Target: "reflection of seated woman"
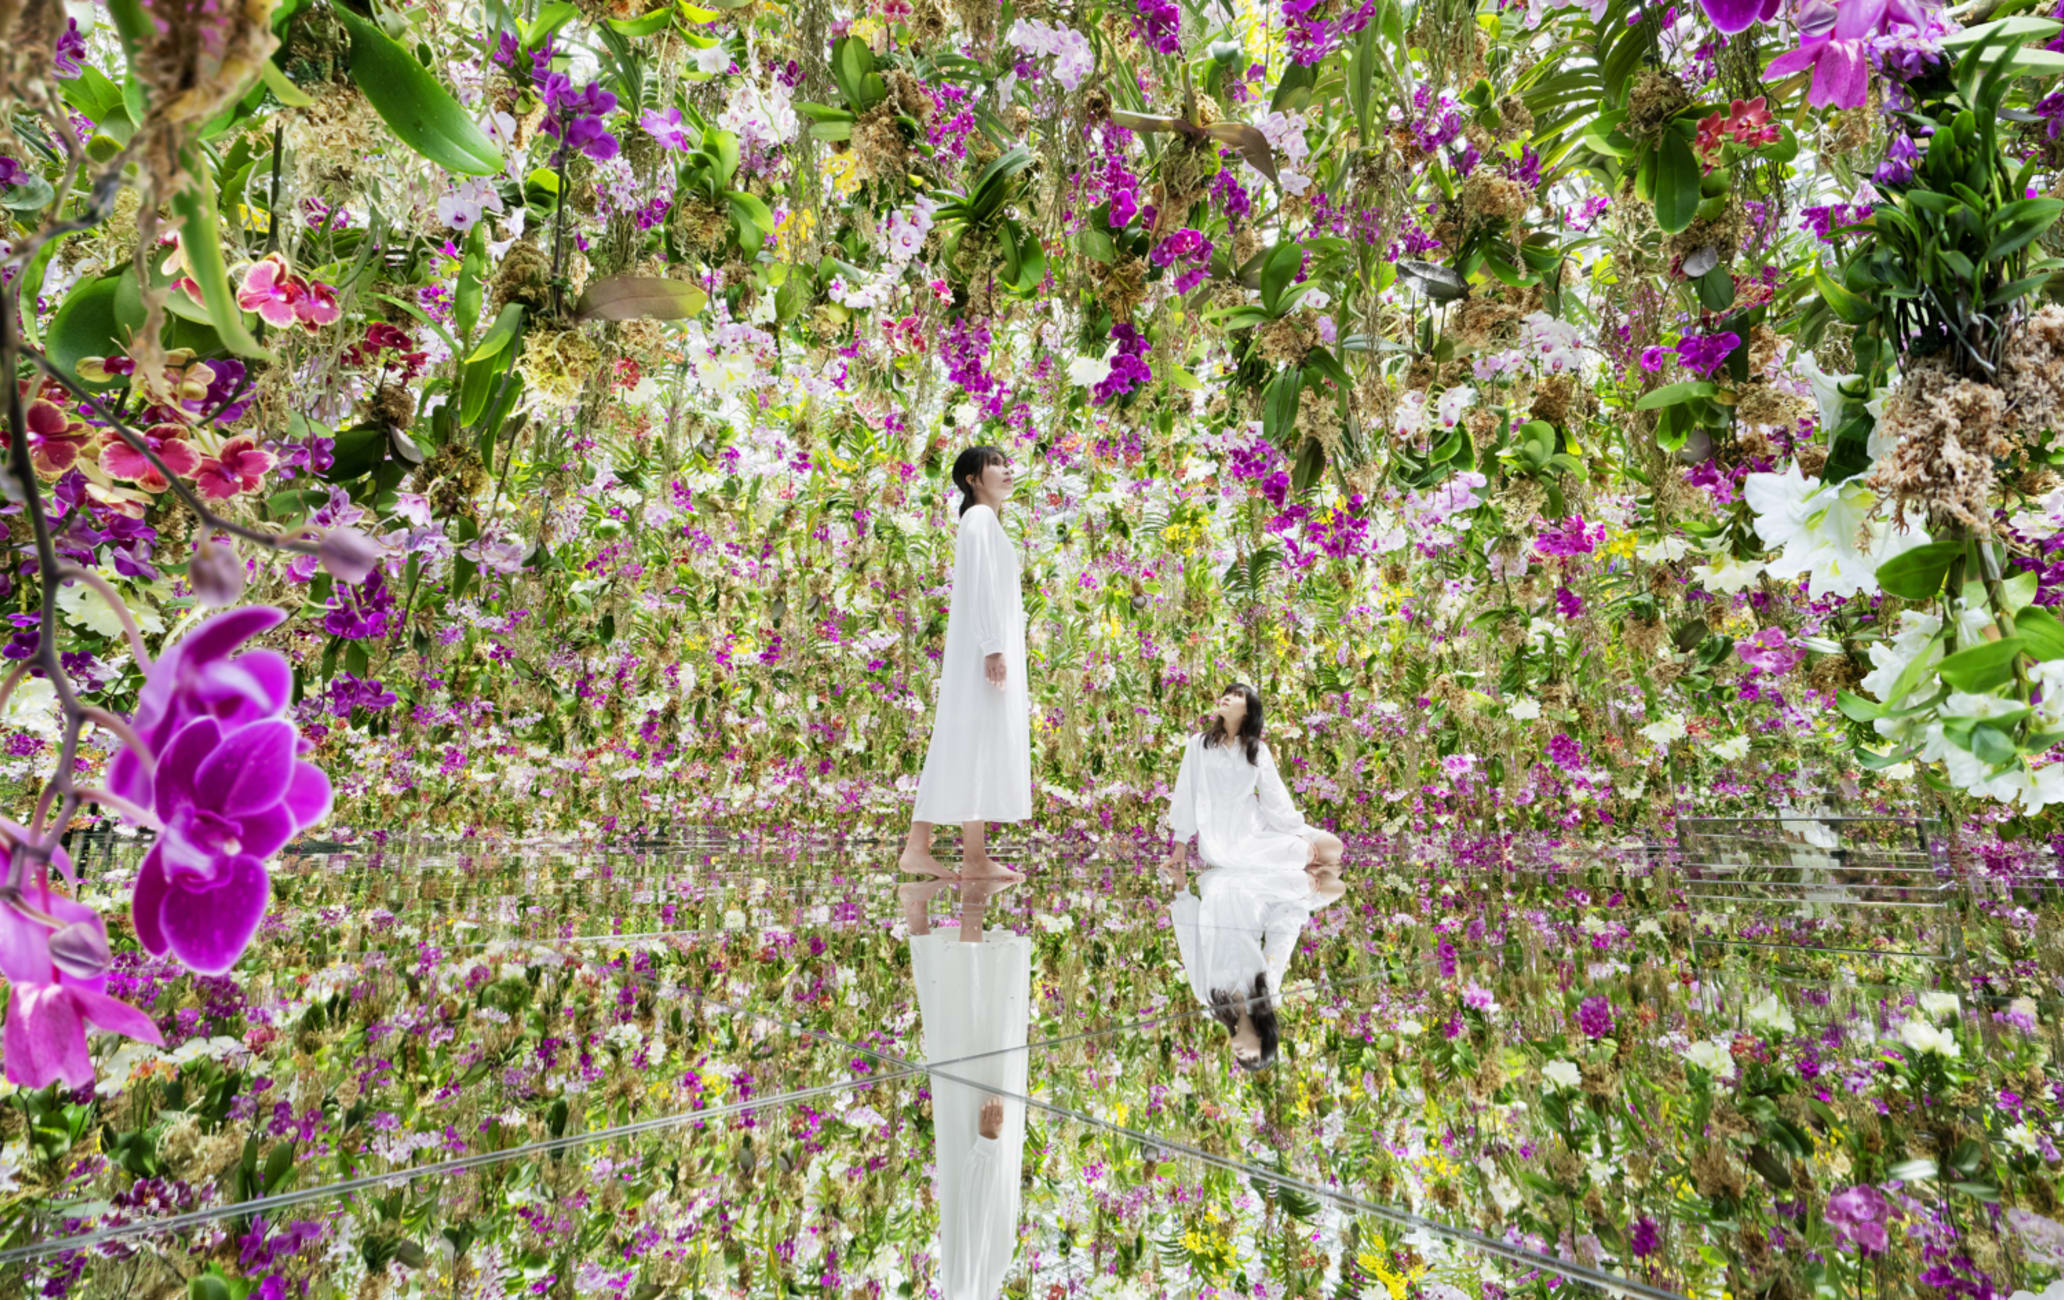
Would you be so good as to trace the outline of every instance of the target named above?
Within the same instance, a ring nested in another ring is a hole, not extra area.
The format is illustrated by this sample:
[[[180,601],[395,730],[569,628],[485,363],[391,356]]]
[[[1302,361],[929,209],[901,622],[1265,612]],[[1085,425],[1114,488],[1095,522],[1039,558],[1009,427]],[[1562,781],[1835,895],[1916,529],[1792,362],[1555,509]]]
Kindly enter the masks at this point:
[[[1170,904],[1186,972],[1199,999],[1230,1032],[1236,1062],[1251,1070],[1274,1059],[1277,1037],[1274,1008],[1291,952],[1308,916],[1345,892],[1338,873],[1343,844],[1336,836],[1302,821],[1262,736],[1263,705],[1254,689],[1236,682],[1224,690],[1208,726],[1186,743],[1168,817],[1177,842],[1163,866],[1165,876],[1178,885],[1187,865],[1189,838],[1194,834],[1207,869],[1199,878],[1197,895],[1185,891]]]
[[[1030,940],[1006,931],[983,934],[980,923],[989,898],[1008,884],[990,879],[964,884],[962,925],[954,935],[933,931],[925,907],[946,882],[937,880],[899,889],[911,927],[910,952],[922,1023],[924,1057],[930,1066],[935,1153],[934,1186],[940,1219],[939,1288],[946,1300],[996,1300],[1017,1246],[1025,1122],[1030,959]]]

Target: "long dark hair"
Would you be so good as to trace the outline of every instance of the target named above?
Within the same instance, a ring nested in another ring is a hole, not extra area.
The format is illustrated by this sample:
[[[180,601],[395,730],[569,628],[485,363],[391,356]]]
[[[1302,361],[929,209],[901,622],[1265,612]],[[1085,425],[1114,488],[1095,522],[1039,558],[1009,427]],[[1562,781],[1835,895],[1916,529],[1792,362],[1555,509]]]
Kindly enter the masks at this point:
[[[1242,744],[1246,758],[1251,764],[1258,765],[1258,754],[1263,729],[1264,711],[1261,697],[1255,689],[1245,683],[1233,682],[1222,689],[1219,695],[1237,691],[1242,694],[1246,705],[1245,714],[1237,738]],[[1208,726],[1203,729],[1204,744],[1208,747],[1228,744],[1224,720],[1214,713]]]
[[[1268,992],[1266,972],[1256,974],[1251,990],[1244,994],[1216,988],[1210,991],[1211,1013],[1231,1034],[1237,1030],[1239,1011],[1246,1011],[1259,1039],[1259,1056],[1255,1063],[1250,1065],[1236,1057],[1243,1069],[1259,1070],[1273,1063],[1278,1053],[1279,1041],[1278,1021]]]
[[[990,465],[1007,463],[1008,457],[1002,450],[992,445],[983,444],[969,447],[959,454],[952,468],[952,482],[964,494],[957,511],[959,515],[964,515],[967,509],[976,504],[973,483]]]

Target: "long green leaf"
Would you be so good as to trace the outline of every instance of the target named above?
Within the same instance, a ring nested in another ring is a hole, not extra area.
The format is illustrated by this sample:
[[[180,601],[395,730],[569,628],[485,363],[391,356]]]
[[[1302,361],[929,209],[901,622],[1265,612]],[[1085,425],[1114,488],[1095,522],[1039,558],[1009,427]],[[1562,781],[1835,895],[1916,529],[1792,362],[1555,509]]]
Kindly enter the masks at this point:
[[[497,175],[504,166],[500,151],[437,78],[371,22],[338,5],[331,7],[351,38],[350,67],[353,79],[376,111],[401,140],[424,157],[450,171],[479,176]]]
[[[190,182],[171,199],[171,206],[179,221],[179,240],[188,274],[200,288],[211,321],[224,345],[233,353],[251,359],[270,360],[270,355],[247,329],[229,281],[216,219],[217,201],[213,179],[204,153],[196,147],[189,150],[184,161]]]

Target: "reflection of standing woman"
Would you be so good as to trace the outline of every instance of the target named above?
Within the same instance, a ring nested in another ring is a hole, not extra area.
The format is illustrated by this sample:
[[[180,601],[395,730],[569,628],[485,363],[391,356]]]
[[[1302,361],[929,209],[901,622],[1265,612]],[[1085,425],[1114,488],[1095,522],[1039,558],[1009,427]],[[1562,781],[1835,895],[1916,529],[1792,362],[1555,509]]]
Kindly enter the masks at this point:
[[[945,884],[934,880],[902,887],[905,909],[912,923],[909,955],[921,1015],[924,1057],[929,1069],[935,1147],[934,1184],[939,1216],[939,1291],[945,1300],[996,1300],[1016,1252],[1021,1204],[1030,991],[1030,939],[1018,934],[971,931],[967,918],[981,916],[991,894],[1009,883],[986,879],[965,885],[962,927],[957,937],[933,931],[924,913],[926,900]]]
[[[1031,816],[1030,741],[1024,641],[1025,624],[1016,551],[1002,527],[1000,513],[1013,488],[1012,470],[1002,450],[978,445],[961,453],[953,466],[952,479],[962,493],[950,609],[933,731],[900,868],[932,875],[947,874],[931,855],[932,825],[945,821],[963,824],[963,876],[1015,875],[991,861],[986,850],[986,822],[1017,822]]]
[[[1242,682],[1225,687],[1207,727],[1186,742],[1168,816],[1177,841],[1162,869],[1174,880],[1184,871],[1192,834],[1208,869],[1199,879],[1197,896],[1184,892],[1171,906],[1184,964],[1198,997],[1228,1029],[1237,1061],[1250,1070],[1268,1062],[1275,1049],[1274,1005],[1291,949],[1309,913],[1341,896],[1338,868],[1344,846],[1335,835],[1306,823],[1298,813],[1262,735],[1264,706],[1257,692]]]

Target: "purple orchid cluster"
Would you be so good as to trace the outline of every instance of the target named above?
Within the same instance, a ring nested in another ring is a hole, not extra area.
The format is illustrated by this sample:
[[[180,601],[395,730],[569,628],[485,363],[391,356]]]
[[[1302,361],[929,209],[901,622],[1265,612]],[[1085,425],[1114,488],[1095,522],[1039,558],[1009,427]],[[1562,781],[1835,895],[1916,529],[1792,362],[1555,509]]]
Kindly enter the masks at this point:
[[[1151,346],[1144,333],[1129,321],[1115,325],[1110,336],[1119,345],[1110,359],[1110,373],[1092,389],[1092,404],[1101,406],[1132,391],[1152,379],[1152,370],[1144,359]]]
[[[1166,55],[1174,55],[1180,52],[1180,10],[1173,0],[1135,0],[1135,31],[1141,41],[1156,52]]]
[[[274,607],[246,607],[211,615],[149,665],[133,719],[120,732],[125,743],[109,765],[107,790],[85,792],[129,819],[156,827],[157,837],[142,864],[130,905],[141,946],[156,957],[169,954],[199,974],[220,974],[235,965],[258,927],[271,892],[264,860],[329,812],[332,787],[322,770],[300,758],[301,737],[287,717],[293,670],[278,650],[243,648],[248,641],[280,623],[286,614]],[[3,1049],[6,1078],[22,1087],[86,1086],[94,1077],[85,1035],[88,1024],[158,1046],[164,1041],[151,1016],[106,992],[114,964],[101,916],[53,884],[52,873],[76,887],[76,871],[61,848],[35,867],[17,858],[37,833],[0,820],[0,856],[7,884],[0,891],[0,969],[11,989]]]
[[[559,71],[546,74],[539,86],[548,112],[541,128],[546,135],[561,141],[560,155],[569,149],[580,152],[597,162],[609,161],[619,153],[619,140],[606,128],[605,121],[618,107],[616,96],[595,82],[575,91],[569,77]]]
[[[1589,524],[1580,516],[1570,516],[1559,523],[1543,528],[1535,540],[1535,550],[1545,557],[1566,559],[1594,553],[1596,547],[1604,542],[1607,528],[1602,524]]]
[[[1207,275],[1213,248],[1212,242],[1195,229],[1186,227],[1167,237],[1151,250],[1150,259],[1154,265],[1165,269],[1179,265],[1182,269],[1177,272],[1173,284],[1176,294],[1184,294],[1195,288]]]

